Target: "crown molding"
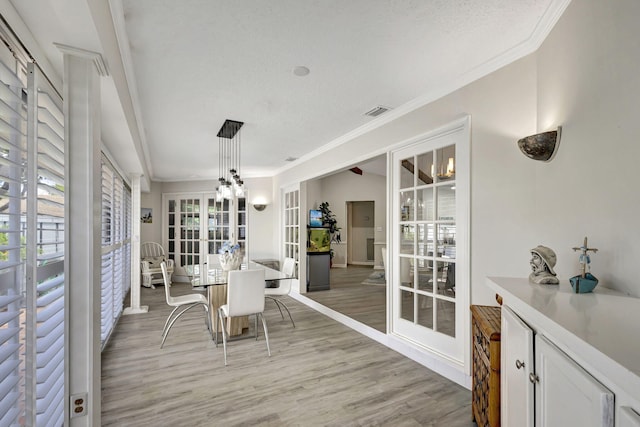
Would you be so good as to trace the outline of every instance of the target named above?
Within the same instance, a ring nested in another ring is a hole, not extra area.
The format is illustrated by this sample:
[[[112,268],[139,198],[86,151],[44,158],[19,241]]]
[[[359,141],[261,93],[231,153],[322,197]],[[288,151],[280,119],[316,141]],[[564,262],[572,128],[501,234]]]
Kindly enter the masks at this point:
[[[65,54],[67,54],[91,60],[94,64],[99,75],[105,77],[109,76],[108,68],[101,54],[96,52],[74,47],[59,43],[52,43],[61,51]]]
[[[137,89],[136,78],[130,46],[126,29],[125,15],[122,0],[109,0],[108,2],[112,18],[115,33],[125,75],[126,82],[134,113],[136,124],[140,138],[140,142],[144,157],[144,162],[150,177],[154,178],[154,174],[151,159],[151,153],[147,141],[143,121],[143,116],[141,111],[139,95]]]

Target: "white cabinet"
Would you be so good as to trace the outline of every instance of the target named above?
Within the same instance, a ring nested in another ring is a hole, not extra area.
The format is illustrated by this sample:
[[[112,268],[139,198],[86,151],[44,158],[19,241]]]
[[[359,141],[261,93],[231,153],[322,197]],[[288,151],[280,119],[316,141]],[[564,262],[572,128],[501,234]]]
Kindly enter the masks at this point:
[[[603,287],[597,287],[593,293],[574,294],[567,280],[561,280],[559,285],[535,285],[526,278],[491,277],[487,281],[488,287],[501,296],[503,300],[501,345],[502,413],[503,426],[557,425],[591,425],[580,420],[585,417],[599,425],[614,425],[618,427],[640,427],[640,310],[640,300]],[[531,373],[537,381],[533,389],[526,384]],[[534,416],[530,414],[531,389],[534,396]],[[577,417],[568,424],[564,416],[572,413]]]
[[[640,427],[640,414],[639,414],[629,407],[624,406],[620,408],[618,417],[618,421],[617,426],[620,427]]]
[[[535,335],[535,373],[532,377],[536,387],[535,400],[535,417],[537,426],[550,426],[613,427],[614,398],[613,393],[601,384],[582,368],[542,335]]]
[[[533,372],[534,361],[533,342],[533,330],[507,307],[503,305],[501,321],[501,420],[503,425],[511,426],[534,427],[534,384],[529,379],[529,374]]]
[[[521,319],[507,307],[503,305],[502,312],[501,339],[502,348],[501,375],[501,389],[503,393],[501,397],[501,416],[505,426],[550,426],[613,427],[614,394],[606,388],[541,334],[537,334]]]

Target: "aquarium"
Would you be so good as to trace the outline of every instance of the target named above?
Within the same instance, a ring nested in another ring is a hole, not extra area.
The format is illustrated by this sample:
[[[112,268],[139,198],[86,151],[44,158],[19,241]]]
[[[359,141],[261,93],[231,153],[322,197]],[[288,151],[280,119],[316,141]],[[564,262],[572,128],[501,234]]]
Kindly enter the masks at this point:
[[[330,250],[331,235],[328,228],[308,228],[308,243],[307,252],[329,252]]]

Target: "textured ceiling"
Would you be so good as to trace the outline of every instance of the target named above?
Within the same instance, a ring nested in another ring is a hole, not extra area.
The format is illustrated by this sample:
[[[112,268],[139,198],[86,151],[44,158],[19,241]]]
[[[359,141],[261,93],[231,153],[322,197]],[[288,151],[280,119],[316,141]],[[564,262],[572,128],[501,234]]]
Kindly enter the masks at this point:
[[[284,159],[303,156],[375,120],[385,121],[384,114],[375,119],[363,114],[380,104],[401,111],[429,94],[455,89],[464,76],[480,76],[489,69],[528,53],[521,47],[548,29],[567,0],[251,0],[238,1],[193,0],[42,0],[42,4],[12,1],[57,69],[61,68],[61,55],[52,48],[51,40],[100,51],[94,37],[83,36],[94,30],[82,28],[94,20],[103,47],[107,41],[103,18],[109,15],[118,36],[120,56],[136,113],[135,123],[141,129],[144,163],[152,180],[216,179],[218,175],[217,132],[225,119],[242,120],[242,175],[246,177],[269,175],[289,164]],[[118,162],[133,154],[110,140],[124,140],[118,128],[124,122],[123,115],[104,113],[103,118],[103,138]],[[307,77],[296,77],[291,70],[300,64],[311,69]],[[53,29],[42,25],[44,17],[57,17],[60,25]],[[103,103],[117,102],[117,96],[103,96]],[[92,19],[79,18],[91,9]],[[74,15],[78,25],[68,24]]]

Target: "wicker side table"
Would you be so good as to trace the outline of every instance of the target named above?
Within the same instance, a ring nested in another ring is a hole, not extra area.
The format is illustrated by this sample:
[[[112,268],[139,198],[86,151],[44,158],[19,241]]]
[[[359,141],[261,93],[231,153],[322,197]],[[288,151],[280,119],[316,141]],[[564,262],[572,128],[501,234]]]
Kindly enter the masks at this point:
[[[500,307],[472,305],[470,309],[472,314],[472,349],[473,368],[472,383],[472,417],[479,427],[489,426],[494,427],[500,426],[500,343],[501,311]]]

